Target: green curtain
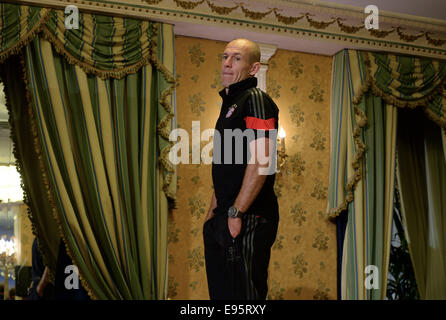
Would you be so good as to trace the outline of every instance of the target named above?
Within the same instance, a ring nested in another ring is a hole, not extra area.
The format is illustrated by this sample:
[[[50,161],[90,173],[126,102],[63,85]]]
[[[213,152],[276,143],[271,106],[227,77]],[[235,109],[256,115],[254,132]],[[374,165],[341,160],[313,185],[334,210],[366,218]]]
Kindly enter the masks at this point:
[[[3,65],[0,65],[0,72],[1,80],[4,84],[6,103],[9,113],[9,122],[11,130],[11,136],[14,142],[14,148],[13,150],[16,161],[16,167],[21,177],[22,181],[21,186],[24,192],[24,203],[27,205],[28,215],[32,223],[33,232],[37,237],[44,264],[50,268],[51,280],[54,280],[60,237],[57,224],[52,215],[52,207],[48,200],[48,190],[47,179],[41,175],[41,163],[38,161],[41,154],[38,150],[38,136],[34,135],[32,130],[35,126],[28,112],[28,104],[26,98],[27,94],[25,85],[22,79],[23,75],[22,66],[20,61],[20,57],[18,55],[10,57]],[[32,213],[41,213],[37,215]]]
[[[342,247],[342,299],[385,299],[389,256],[395,164],[395,152],[397,107],[421,107],[430,119],[444,127],[446,122],[446,96],[445,92],[446,74],[446,62],[429,59],[349,50],[344,50],[334,57],[332,81],[331,123],[332,133],[328,215],[333,218],[346,211],[347,221]],[[365,267],[371,264],[379,268],[379,290],[368,290],[364,285],[366,278]]]
[[[31,208],[33,218],[41,223],[35,226],[38,234],[47,233],[42,223],[52,215],[56,222],[70,256],[79,269],[81,280],[91,297],[99,299],[164,299],[166,294],[167,266],[167,216],[170,203],[175,204],[175,169],[168,159],[171,144],[167,138],[175,123],[172,104],[174,85],[174,39],[172,26],[144,21],[80,13],[80,29],[68,30],[63,27],[64,13],[53,9],[39,14],[46,14],[34,35],[9,46],[0,55],[3,61],[24,46],[22,60],[25,89],[28,107],[10,101],[11,114],[17,114],[26,109],[28,117],[24,121],[16,120],[16,128],[21,127],[28,121],[30,129],[15,137],[16,148],[20,150],[33,139],[36,156],[33,169],[21,157],[17,157],[24,172],[38,169],[33,178],[23,180],[25,186],[33,184],[40,174],[47,193],[45,210]],[[3,14],[13,20],[13,6],[2,6]],[[13,77],[5,85],[13,90],[19,79]],[[10,33],[1,28],[1,35]],[[22,29],[30,29],[23,23]]]
[[[443,130],[441,132],[443,147],[444,155],[446,161],[446,128],[443,128]]]
[[[349,204],[347,229],[345,246],[346,250],[346,272],[352,274],[352,276],[343,275],[343,296],[347,299],[366,299],[371,300],[384,299],[386,291],[388,266],[388,260],[390,249],[394,182],[396,126],[396,109],[387,106],[381,98],[366,94],[357,107],[367,120],[367,125],[359,136],[365,147],[364,157],[359,161],[361,177],[354,191],[354,200]],[[366,266],[376,266],[379,273],[373,272],[375,286],[367,288],[366,284],[368,275],[373,275],[371,270],[366,271]]]
[[[426,232],[428,224],[427,218],[428,206],[425,157],[424,150],[424,120],[419,111],[415,113],[414,112],[401,112],[398,125],[397,163],[398,189],[399,190],[403,225],[404,225],[405,237],[408,243],[418,289],[421,298],[425,297],[425,283],[423,275],[427,264],[425,253],[426,247]],[[419,260],[414,262],[414,251],[418,253]],[[408,221],[408,216],[412,217]]]
[[[405,231],[414,268],[417,285],[421,299],[446,299],[446,240],[445,236],[446,226],[446,180],[446,159],[444,155],[440,128],[427,119],[424,115],[411,110],[410,112],[402,112],[398,125],[398,171],[398,185],[405,227]]]
[[[40,165],[38,159],[36,140],[31,130],[32,125],[27,111],[26,90],[23,80],[23,68],[20,62],[19,54],[25,45],[34,38],[48,18],[50,9],[36,7],[22,6],[6,3],[0,3],[0,72],[5,91],[6,101],[10,117],[9,122],[14,143],[14,155],[17,160],[16,167],[21,176],[24,193],[24,202],[28,207],[28,215],[32,223],[33,233],[37,236],[44,263],[50,267],[51,280],[54,280],[57,257],[60,240],[57,224],[51,214],[52,210],[47,196],[48,190],[44,182],[45,178],[41,176]],[[41,211],[41,215],[32,214]],[[17,107],[11,109],[13,105]],[[18,139],[22,143],[17,143]]]
[[[332,218],[346,210],[347,222],[343,246],[341,281],[341,299],[384,299],[386,284],[388,263],[387,257],[390,249],[390,234],[392,210],[393,179],[396,120],[396,110],[388,107],[382,99],[366,93],[358,103],[354,104],[352,100],[366,78],[366,68],[361,52],[350,50],[337,53],[334,59],[331,120],[332,136],[331,147],[332,153],[330,174],[329,213]],[[365,284],[367,279],[366,266],[376,266],[374,286],[367,288]]]
[[[446,300],[446,195],[446,163],[442,146],[441,133],[441,129],[437,126],[430,124],[426,129],[425,147],[427,176],[428,186],[427,190],[429,207],[428,215],[429,227],[428,247],[427,254],[428,268],[426,274],[426,299]]]
[[[437,298],[443,299],[446,286],[444,275],[445,244],[443,239],[444,227],[444,199],[446,179],[444,175],[444,162],[441,156],[440,127],[446,128],[446,61],[417,57],[386,54],[369,53],[364,55],[368,65],[368,86],[374,95],[378,96],[391,105],[403,108],[408,107],[413,109],[419,107],[432,122],[426,122],[418,115],[416,122],[426,124],[422,126],[411,126],[410,130],[418,134],[421,141],[422,148],[425,159],[420,159],[420,153],[415,149],[420,147],[420,142],[413,144],[407,151],[399,153],[403,147],[403,142],[398,138],[398,167],[411,164],[409,171],[399,172],[401,204],[412,261],[421,298]],[[426,177],[414,179],[410,182],[405,180],[420,173]],[[432,134],[433,129],[439,134]]]

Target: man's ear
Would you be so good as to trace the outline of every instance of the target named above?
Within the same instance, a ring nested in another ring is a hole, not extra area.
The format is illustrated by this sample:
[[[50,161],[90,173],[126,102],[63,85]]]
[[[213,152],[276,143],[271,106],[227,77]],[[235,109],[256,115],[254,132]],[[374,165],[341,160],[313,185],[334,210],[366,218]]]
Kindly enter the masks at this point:
[[[249,73],[252,77],[253,76],[257,73],[259,72],[261,64],[259,63],[261,62],[256,62],[252,64],[251,69]]]

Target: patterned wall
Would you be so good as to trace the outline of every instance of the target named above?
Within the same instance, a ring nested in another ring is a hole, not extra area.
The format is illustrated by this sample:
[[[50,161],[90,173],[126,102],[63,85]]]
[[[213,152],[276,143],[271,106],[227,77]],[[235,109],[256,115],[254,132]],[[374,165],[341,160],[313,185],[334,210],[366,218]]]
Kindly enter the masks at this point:
[[[330,133],[329,112],[330,86],[332,58],[283,50],[278,50],[270,61],[267,77],[267,90],[279,107],[279,123],[286,131],[286,149],[289,159],[283,175],[276,178],[275,190],[279,200],[280,218],[278,235],[272,250],[268,299],[336,299],[336,243],[335,226],[324,217],[327,201],[329,158],[329,137]],[[211,165],[201,164],[178,165],[178,209],[171,213],[169,219],[169,262],[168,297],[172,299],[208,299],[202,232],[202,225],[209,206],[212,193]],[[177,91],[177,105],[178,127],[185,129],[191,135],[192,121],[200,121],[200,131],[214,127],[219,113],[220,99],[217,91],[221,89],[220,78],[220,64],[225,42],[177,36],[176,41],[176,71],[180,81]],[[202,141],[201,148],[210,142]]]

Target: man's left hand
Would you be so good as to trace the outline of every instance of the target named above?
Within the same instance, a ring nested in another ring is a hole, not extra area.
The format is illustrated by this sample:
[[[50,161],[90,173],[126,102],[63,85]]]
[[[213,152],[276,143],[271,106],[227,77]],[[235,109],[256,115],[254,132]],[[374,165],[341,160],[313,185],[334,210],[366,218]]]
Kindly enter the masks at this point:
[[[235,238],[240,234],[242,226],[242,222],[241,218],[232,218],[228,217],[228,225],[230,233],[233,239],[234,238]]]

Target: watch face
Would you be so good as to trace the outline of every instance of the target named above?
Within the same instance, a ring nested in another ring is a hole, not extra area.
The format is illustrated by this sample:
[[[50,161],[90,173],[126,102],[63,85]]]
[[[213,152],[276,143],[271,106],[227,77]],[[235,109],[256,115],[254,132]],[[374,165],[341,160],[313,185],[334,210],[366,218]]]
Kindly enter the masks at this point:
[[[228,213],[229,216],[231,217],[235,217],[236,215],[236,208],[234,207],[230,207]]]

